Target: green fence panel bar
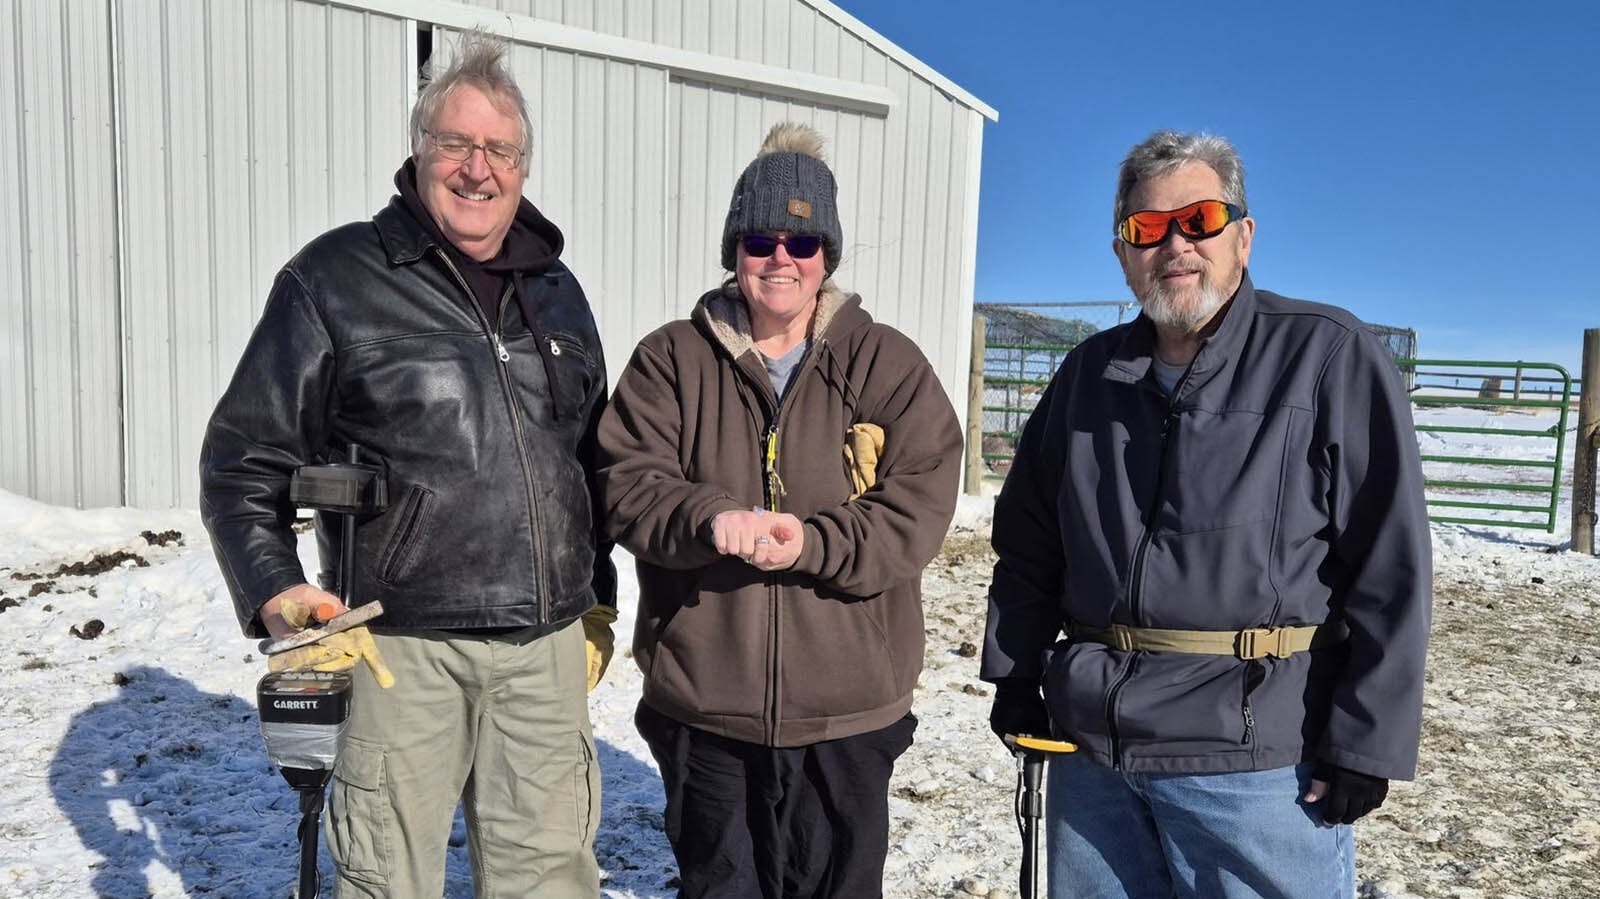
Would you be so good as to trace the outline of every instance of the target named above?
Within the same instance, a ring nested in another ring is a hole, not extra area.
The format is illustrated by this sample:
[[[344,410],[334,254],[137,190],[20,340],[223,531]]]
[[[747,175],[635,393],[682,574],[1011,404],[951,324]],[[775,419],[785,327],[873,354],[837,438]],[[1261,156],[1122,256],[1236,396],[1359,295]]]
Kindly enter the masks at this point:
[[[1413,391],[1411,401],[1418,408],[1456,407],[1507,410],[1557,410],[1558,423],[1547,429],[1417,425],[1418,434],[1474,434],[1554,440],[1554,459],[1524,459],[1493,456],[1421,455],[1422,461],[1493,468],[1548,471],[1549,476],[1534,483],[1515,481],[1490,482],[1453,479],[1424,479],[1429,507],[1540,515],[1540,521],[1491,517],[1444,516],[1430,513],[1430,521],[1554,530],[1559,502],[1565,436],[1572,395],[1572,378],[1559,364],[1484,360],[1397,359],[1397,364],[1406,372]],[[1560,384],[1560,399],[1555,399],[1553,389],[1545,399],[1499,395],[1508,379],[1518,393],[1523,390],[1525,371],[1552,371],[1557,377],[1537,379],[1544,384]],[[1472,491],[1482,494],[1505,493],[1538,494],[1544,498],[1539,506],[1498,502],[1485,498],[1461,498],[1459,491]],[[1477,380],[1482,385],[1477,395],[1440,395],[1420,392],[1428,390],[1471,390],[1460,385],[1461,380]],[[1455,377],[1456,385],[1419,383],[1424,376]],[[1458,369],[1454,372],[1422,371],[1435,368]]]

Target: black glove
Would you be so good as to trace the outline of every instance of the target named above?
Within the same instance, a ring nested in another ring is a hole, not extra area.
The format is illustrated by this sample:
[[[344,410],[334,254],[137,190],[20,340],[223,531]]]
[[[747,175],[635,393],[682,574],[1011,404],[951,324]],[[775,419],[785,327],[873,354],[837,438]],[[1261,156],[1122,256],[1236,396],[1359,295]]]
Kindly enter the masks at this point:
[[[990,715],[990,727],[998,737],[1026,734],[1041,737],[1049,737],[1051,733],[1048,713],[1036,681],[1031,678],[1004,678],[995,682],[995,693]]]
[[[1313,778],[1329,783],[1327,793],[1321,802],[1324,819],[1328,824],[1351,824],[1380,806],[1386,798],[1389,783],[1388,779],[1376,777],[1326,763],[1319,763],[1313,774]]]

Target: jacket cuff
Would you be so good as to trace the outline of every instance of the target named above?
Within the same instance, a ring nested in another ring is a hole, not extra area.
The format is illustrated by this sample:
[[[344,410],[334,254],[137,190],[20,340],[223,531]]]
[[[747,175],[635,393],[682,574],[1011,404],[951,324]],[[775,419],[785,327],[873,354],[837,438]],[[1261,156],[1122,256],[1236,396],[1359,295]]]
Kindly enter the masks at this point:
[[[803,540],[801,552],[790,570],[799,573],[815,576],[820,575],[825,558],[823,547],[823,539],[821,529],[806,521],[803,525]]]

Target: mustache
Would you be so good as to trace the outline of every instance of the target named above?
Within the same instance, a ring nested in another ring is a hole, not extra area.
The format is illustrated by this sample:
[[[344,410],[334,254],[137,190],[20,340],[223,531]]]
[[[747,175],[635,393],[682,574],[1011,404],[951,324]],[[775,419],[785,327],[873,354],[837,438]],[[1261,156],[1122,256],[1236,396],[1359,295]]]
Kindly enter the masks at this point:
[[[1164,277],[1175,272],[1186,271],[1197,271],[1204,275],[1210,272],[1210,264],[1201,257],[1197,257],[1175,259],[1162,264],[1157,268],[1155,274],[1157,278]]]

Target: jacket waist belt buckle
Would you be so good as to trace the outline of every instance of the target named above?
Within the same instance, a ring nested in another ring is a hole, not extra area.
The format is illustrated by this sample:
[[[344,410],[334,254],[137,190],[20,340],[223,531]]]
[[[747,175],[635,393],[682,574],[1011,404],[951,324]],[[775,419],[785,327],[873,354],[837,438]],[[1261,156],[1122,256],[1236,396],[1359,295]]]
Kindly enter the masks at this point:
[[[1238,631],[1235,641],[1235,653],[1241,660],[1257,660],[1270,656],[1280,659],[1288,659],[1295,651],[1291,638],[1294,632],[1293,628],[1251,628]]]

